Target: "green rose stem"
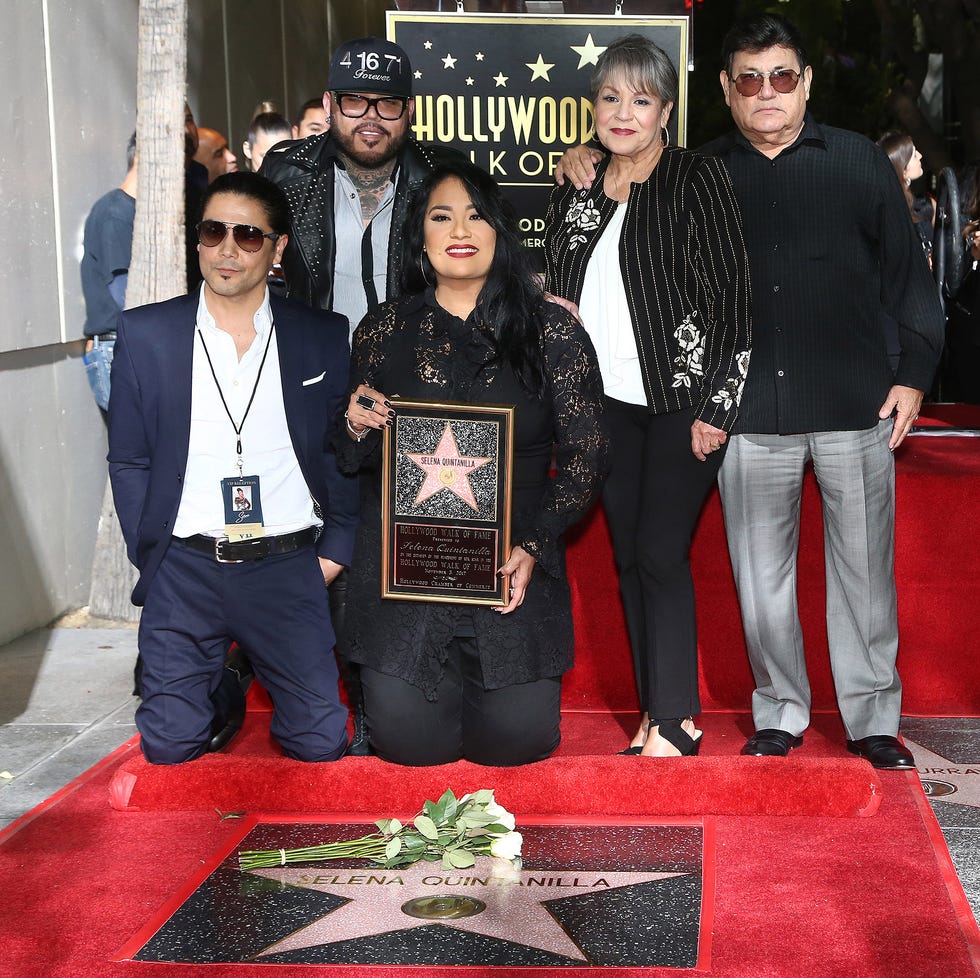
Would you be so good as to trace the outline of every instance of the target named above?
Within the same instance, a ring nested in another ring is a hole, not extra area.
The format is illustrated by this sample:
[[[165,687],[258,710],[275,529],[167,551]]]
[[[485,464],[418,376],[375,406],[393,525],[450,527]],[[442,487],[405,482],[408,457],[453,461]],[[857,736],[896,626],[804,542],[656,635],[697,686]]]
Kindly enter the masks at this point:
[[[239,868],[244,871],[253,869],[284,865],[291,863],[347,858],[363,858],[382,863],[386,861],[385,856],[387,841],[383,835],[373,834],[354,840],[288,850],[269,850],[243,851],[239,853]]]

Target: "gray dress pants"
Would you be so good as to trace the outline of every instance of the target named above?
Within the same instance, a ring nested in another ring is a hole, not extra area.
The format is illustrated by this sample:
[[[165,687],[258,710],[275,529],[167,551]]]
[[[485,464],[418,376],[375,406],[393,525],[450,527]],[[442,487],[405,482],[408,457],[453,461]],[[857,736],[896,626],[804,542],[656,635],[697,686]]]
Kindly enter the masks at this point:
[[[848,740],[874,735],[897,735],[901,708],[901,686],[896,667],[898,636],[894,562],[894,458],[887,445],[894,424],[888,419],[867,430],[786,435],[748,434],[731,437],[719,480],[728,544],[737,587],[748,652],[756,686],[751,702],[756,730],[774,727],[799,736],[809,724],[811,698],[797,600],[797,563],[801,493],[805,464],[812,460],[822,499],[826,572],[828,645],[838,704]]]

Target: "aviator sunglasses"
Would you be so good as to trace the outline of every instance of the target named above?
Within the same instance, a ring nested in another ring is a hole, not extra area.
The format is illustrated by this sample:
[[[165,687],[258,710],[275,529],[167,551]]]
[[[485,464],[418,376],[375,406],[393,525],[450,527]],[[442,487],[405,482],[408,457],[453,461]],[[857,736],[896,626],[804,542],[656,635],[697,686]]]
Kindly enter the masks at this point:
[[[742,73],[733,79],[734,85],[739,94],[745,97],[752,97],[757,95],[761,90],[767,77],[774,91],[781,94],[788,94],[794,92],[801,77],[801,73],[791,69],[783,68],[767,72],[760,72]]]
[[[282,235],[275,233],[267,233],[254,226],[242,224],[234,224],[210,219],[201,221],[196,227],[199,242],[206,247],[214,247],[220,244],[225,238],[229,228],[232,232],[234,240],[238,247],[247,252],[258,252],[262,247],[266,238],[274,242]]]

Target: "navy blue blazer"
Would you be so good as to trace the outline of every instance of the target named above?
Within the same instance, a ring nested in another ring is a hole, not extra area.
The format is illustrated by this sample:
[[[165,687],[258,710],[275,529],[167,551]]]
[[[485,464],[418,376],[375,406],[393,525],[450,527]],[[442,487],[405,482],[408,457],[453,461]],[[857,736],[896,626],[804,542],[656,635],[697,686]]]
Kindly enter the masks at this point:
[[[132,596],[133,604],[142,605],[153,577],[169,545],[181,497],[189,446],[192,368],[199,292],[125,311],[120,315],[112,368],[109,413],[109,471],[115,505],[129,557],[141,574]],[[325,526],[317,547],[318,555],[349,566],[358,516],[358,481],[339,472],[328,438],[346,395],[349,364],[348,323],[342,315],[316,310],[273,295],[270,300],[277,340],[284,406],[291,442],[312,497],[320,504]]]

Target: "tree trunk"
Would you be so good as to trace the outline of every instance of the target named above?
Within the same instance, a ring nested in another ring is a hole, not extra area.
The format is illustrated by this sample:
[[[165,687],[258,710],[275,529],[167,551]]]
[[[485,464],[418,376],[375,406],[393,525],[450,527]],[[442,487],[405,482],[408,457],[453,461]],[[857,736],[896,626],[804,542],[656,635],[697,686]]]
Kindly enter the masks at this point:
[[[131,307],[170,298],[186,291],[184,199],[184,110],[186,79],[187,0],[141,0],[139,12],[137,119],[137,144],[139,155],[139,175],[131,266],[129,271],[126,304]],[[133,621],[139,616],[129,599],[137,575],[129,561],[115,514],[110,487],[106,486],[92,569],[90,613],[97,617]]]

